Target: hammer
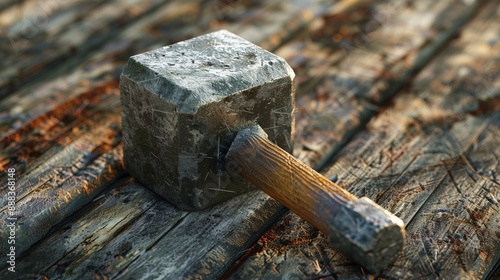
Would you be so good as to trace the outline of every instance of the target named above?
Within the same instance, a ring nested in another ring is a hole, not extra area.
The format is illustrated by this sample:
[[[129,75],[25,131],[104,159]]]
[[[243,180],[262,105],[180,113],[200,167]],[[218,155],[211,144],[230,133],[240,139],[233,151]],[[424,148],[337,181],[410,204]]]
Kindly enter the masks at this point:
[[[294,99],[294,72],[283,59],[227,31],[222,30],[134,56],[129,59],[120,78],[124,159],[126,170],[143,184],[182,210],[195,211],[209,207],[257,187],[303,218],[329,237],[330,245],[351,258],[372,273],[376,273],[394,261],[403,247],[405,235],[404,225],[401,220],[366,197],[357,198],[292,156]]]

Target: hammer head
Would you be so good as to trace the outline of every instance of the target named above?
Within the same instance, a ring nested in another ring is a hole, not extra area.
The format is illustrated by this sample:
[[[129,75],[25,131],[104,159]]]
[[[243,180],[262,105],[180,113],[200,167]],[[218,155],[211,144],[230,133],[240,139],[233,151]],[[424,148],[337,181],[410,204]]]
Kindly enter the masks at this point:
[[[330,226],[331,229],[329,237],[330,245],[350,257],[372,273],[377,273],[396,259],[404,244],[405,234],[403,222],[397,217],[384,209],[365,196],[356,200],[350,201],[338,212]]]
[[[200,210],[245,192],[253,188],[249,183],[235,182],[224,168],[223,154],[229,147],[224,142],[249,123],[257,123],[266,131],[270,140],[289,152],[292,148],[294,97],[294,72],[283,59],[227,31],[219,31],[131,57],[123,70],[120,80],[122,111],[122,127],[124,143],[124,159],[126,170],[139,181],[182,210]]]

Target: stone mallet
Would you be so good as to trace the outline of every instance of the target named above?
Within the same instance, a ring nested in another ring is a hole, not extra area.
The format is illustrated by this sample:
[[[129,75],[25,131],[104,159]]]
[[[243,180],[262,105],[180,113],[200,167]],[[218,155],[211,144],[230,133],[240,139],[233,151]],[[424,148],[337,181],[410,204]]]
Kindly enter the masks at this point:
[[[203,209],[252,189],[256,186],[306,220],[329,237],[331,245],[374,273],[393,262],[404,244],[404,226],[401,220],[366,197],[357,198],[289,154],[293,148],[294,72],[283,59],[227,31],[218,31],[131,57],[122,73],[120,82],[125,166],[128,172],[149,188],[181,209],[190,211]]]

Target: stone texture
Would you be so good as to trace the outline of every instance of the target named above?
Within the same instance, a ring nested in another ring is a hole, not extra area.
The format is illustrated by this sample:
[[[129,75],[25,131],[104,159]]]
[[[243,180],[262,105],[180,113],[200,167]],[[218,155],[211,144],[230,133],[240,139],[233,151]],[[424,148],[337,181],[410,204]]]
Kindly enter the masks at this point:
[[[200,210],[252,189],[248,183],[232,181],[224,168],[223,156],[236,132],[255,123],[260,125],[269,136],[270,140],[291,153],[292,139],[294,98],[293,71],[284,60],[229,32],[222,30],[131,57],[121,75],[120,89],[121,93],[125,167],[129,173],[158,194],[183,210]]]

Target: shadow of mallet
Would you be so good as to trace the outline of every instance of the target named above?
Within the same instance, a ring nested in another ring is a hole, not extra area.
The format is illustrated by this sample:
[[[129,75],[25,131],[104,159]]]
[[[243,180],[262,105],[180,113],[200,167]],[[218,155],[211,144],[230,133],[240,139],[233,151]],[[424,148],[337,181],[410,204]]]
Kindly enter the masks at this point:
[[[252,189],[252,184],[264,191],[327,235],[331,245],[363,266],[369,271],[375,273],[394,261],[404,244],[404,226],[401,220],[366,197],[357,198],[289,154],[292,148],[294,98],[293,71],[283,59],[227,31],[219,31],[131,57],[122,73],[120,87],[121,96],[125,167],[129,173],[155,192],[181,209],[190,211],[203,209]]]

